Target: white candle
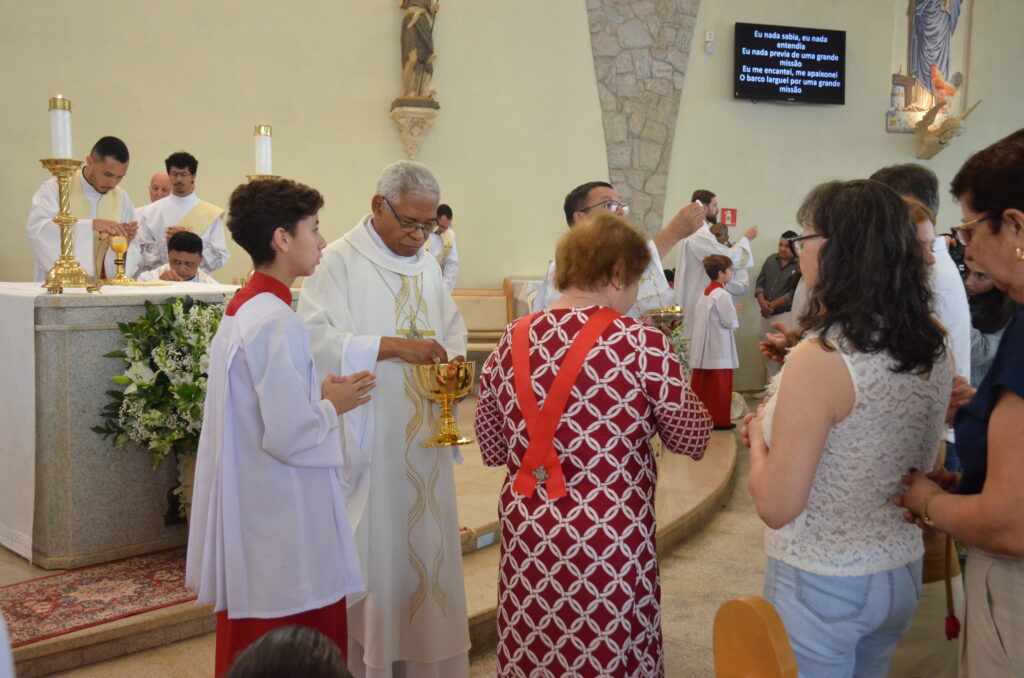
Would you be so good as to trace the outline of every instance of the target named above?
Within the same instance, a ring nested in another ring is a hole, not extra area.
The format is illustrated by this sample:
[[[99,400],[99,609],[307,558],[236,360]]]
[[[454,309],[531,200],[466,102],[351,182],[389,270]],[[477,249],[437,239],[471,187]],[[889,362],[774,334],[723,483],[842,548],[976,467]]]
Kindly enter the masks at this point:
[[[255,128],[254,137],[255,159],[255,174],[260,175],[272,175],[272,130],[271,125],[259,124]]]
[[[71,101],[58,95],[49,100],[52,157],[58,159],[72,159],[71,109]]]

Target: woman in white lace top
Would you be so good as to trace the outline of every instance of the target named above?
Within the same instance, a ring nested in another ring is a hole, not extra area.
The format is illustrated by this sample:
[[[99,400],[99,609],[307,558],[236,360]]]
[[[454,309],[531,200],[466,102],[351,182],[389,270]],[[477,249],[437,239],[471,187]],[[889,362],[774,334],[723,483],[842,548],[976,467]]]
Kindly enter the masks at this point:
[[[892,649],[908,627],[919,596],[923,548],[919,530],[904,522],[891,497],[901,491],[899,473],[907,467],[932,468],[945,430],[944,420],[952,381],[952,368],[943,330],[930,314],[925,258],[906,205],[892,189],[870,180],[822,184],[809,195],[797,216],[805,234],[793,240],[810,294],[808,308],[800,322],[808,331],[789,355],[765,405],[747,422],[751,461],[749,488],[759,515],[767,525],[765,595],[778,610],[786,626],[802,677],[886,676]]]

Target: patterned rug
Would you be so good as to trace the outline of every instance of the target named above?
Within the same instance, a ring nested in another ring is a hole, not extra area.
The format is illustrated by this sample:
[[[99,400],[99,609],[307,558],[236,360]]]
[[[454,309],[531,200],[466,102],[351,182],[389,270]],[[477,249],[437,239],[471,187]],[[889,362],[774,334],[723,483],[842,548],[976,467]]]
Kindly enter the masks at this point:
[[[197,596],[184,586],[185,548],[178,548],[79,569],[0,587],[0,607],[6,620],[14,648],[141,613],[193,600]]]

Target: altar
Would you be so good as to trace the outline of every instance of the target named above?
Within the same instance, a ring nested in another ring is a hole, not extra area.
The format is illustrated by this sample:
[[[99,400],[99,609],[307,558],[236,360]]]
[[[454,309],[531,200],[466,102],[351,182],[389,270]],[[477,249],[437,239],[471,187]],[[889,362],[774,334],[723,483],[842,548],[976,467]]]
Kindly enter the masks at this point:
[[[90,429],[102,423],[101,412],[108,399],[106,391],[120,388],[110,378],[123,372],[124,361],[103,355],[121,349],[124,341],[116,323],[134,320],[142,315],[145,301],[161,304],[170,298],[188,295],[199,301],[219,303],[237,291],[237,286],[179,283],[156,287],[105,287],[95,294],[72,288],[59,295],[49,295],[36,283],[0,283],[0,312],[5,320],[0,327],[2,401],[0,412],[0,544],[46,569],[74,568],[186,544],[187,526],[169,518],[169,491],[177,485],[177,468],[172,458],[153,471],[147,453],[130,445],[122,452]]]

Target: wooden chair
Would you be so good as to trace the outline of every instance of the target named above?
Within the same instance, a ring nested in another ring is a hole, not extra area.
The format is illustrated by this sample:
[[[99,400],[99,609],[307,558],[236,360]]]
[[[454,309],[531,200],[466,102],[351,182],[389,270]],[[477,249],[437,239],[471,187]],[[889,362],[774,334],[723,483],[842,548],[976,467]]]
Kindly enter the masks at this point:
[[[783,622],[770,602],[757,595],[745,595],[727,601],[721,605],[716,614],[713,627],[713,648],[715,663],[715,674],[717,678],[798,678],[797,666]]]
[[[452,297],[459,309],[468,330],[468,352],[489,353],[496,345],[506,327],[513,319],[513,305],[512,286],[509,279],[505,278],[501,289],[458,288],[453,291]]]

